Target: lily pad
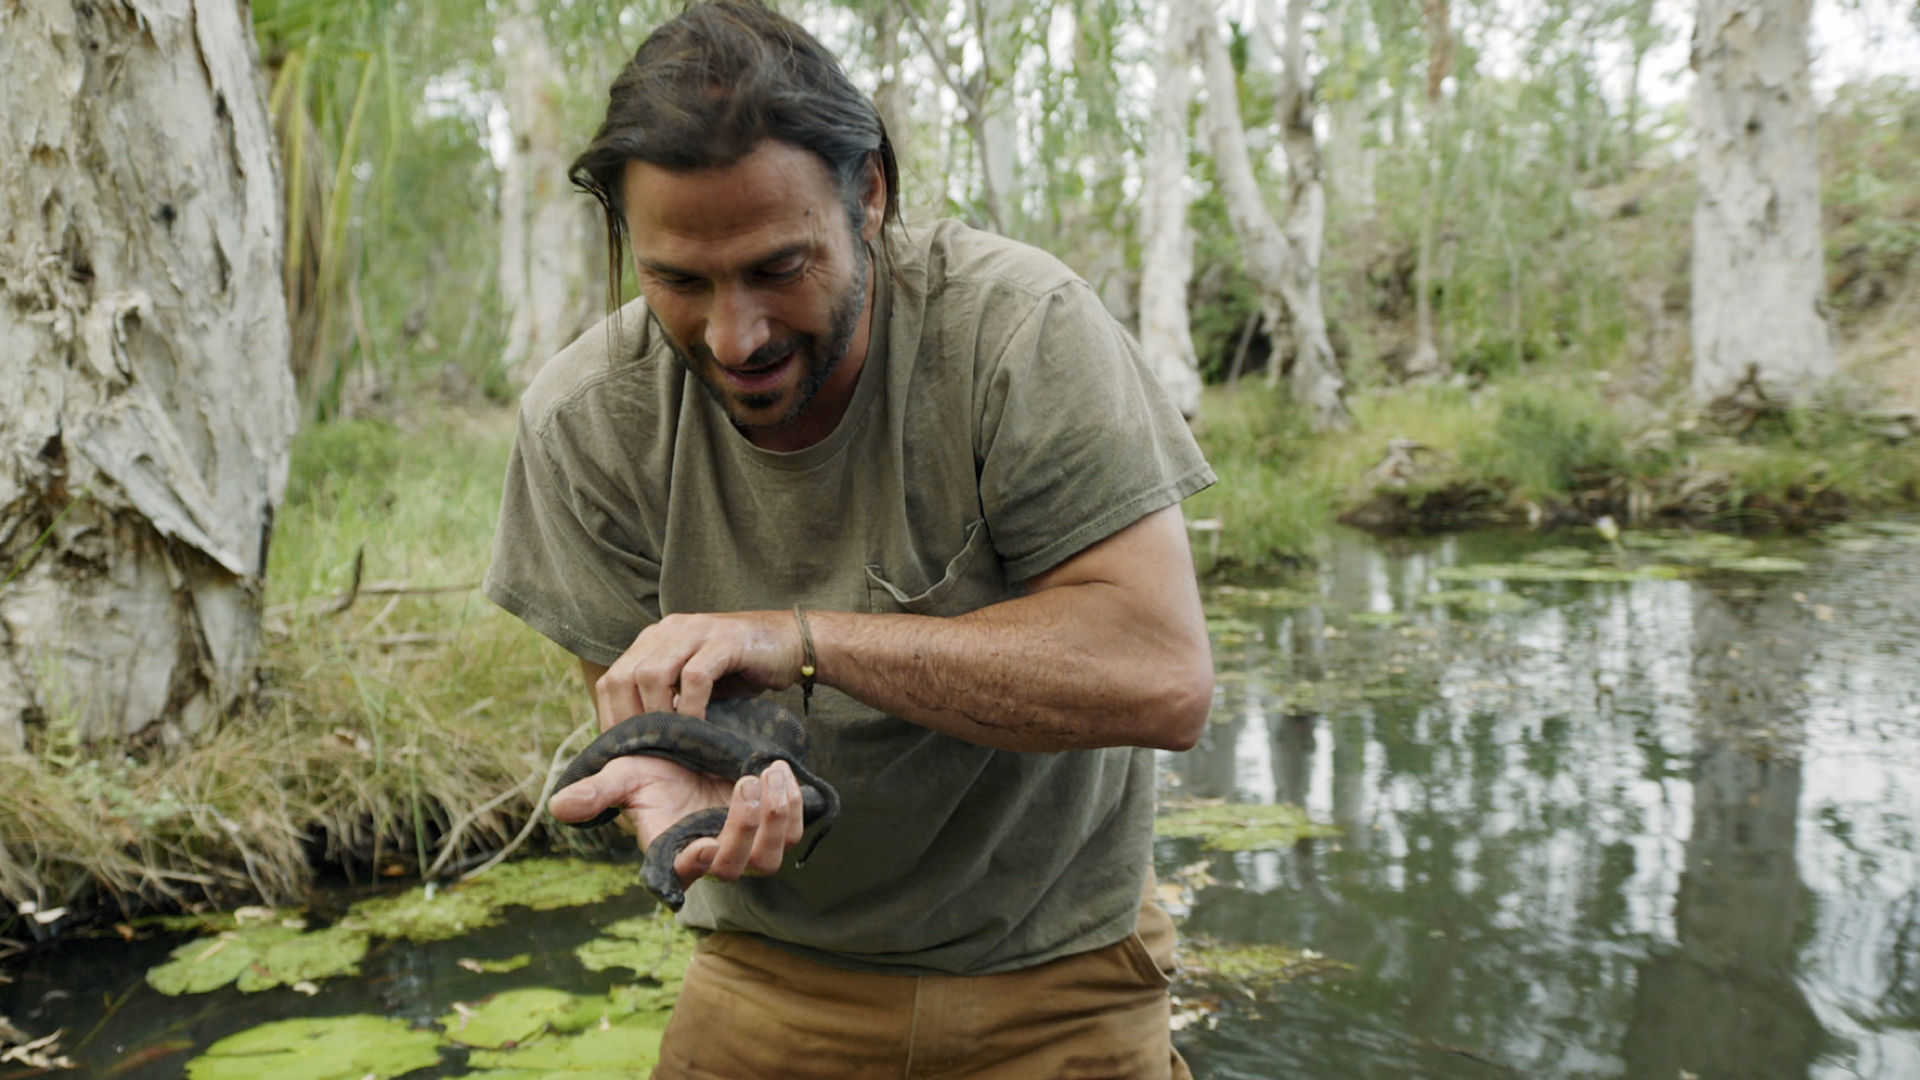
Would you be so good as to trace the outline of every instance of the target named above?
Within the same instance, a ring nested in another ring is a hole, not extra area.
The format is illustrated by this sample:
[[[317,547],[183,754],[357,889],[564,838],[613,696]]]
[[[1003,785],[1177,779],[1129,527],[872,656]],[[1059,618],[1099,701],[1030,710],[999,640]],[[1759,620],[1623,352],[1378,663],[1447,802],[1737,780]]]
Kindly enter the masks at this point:
[[[507,973],[527,967],[531,962],[531,954],[523,953],[509,958],[494,960],[484,960],[465,958],[458,961],[458,965],[464,969],[482,974],[492,974]]]
[[[529,987],[507,991],[493,996],[474,1008],[459,1009],[439,1019],[450,1040],[464,1046],[495,1049],[524,1045],[547,1032],[553,1018],[571,1013],[580,1002],[573,993],[546,987]]]
[[[400,938],[419,943],[454,939],[474,930],[494,925],[500,921],[498,909],[485,897],[452,889],[432,891],[423,886],[395,896],[374,898],[355,903],[338,925],[383,937]]]
[[[383,1080],[440,1063],[440,1037],[433,1031],[415,1031],[402,1021],[362,1015],[345,1017],[293,1019],[265,1024],[220,1040],[186,1065],[189,1080],[352,1080]]]
[[[1336,825],[1313,822],[1302,808],[1286,804],[1216,804],[1192,806],[1175,810],[1160,817],[1156,823],[1156,834],[1163,837],[1198,837],[1206,849],[1227,851],[1246,851],[1288,847],[1301,839],[1339,836],[1342,830]]]
[[[1530,552],[1522,556],[1521,561],[1530,564],[1565,567],[1581,567],[1593,565],[1595,557],[1594,553],[1585,549],[1561,546],[1548,548]]]
[[[279,986],[358,973],[358,965],[369,949],[370,939],[366,933],[336,926],[324,930],[301,934],[273,943],[260,952],[257,960],[240,973],[235,985],[243,992],[253,992]]]
[[[1354,970],[1352,965],[1330,959],[1309,949],[1295,949],[1284,945],[1230,943],[1200,937],[1181,939],[1183,980],[1191,982],[1222,981],[1253,990],[1264,989],[1309,977]]]
[[[1456,607],[1464,610],[1488,614],[1517,612],[1531,607],[1532,603],[1524,597],[1513,593],[1474,589],[1455,589],[1438,591],[1421,595],[1418,602],[1426,605]]]
[[[455,887],[452,891],[481,899],[494,906],[522,905],[538,910],[595,904],[637,887],[640,883],[638,867],[630,864],[598,863],[572,859],[533,859],[496,866],[482,875]]]
[[[510,1050],[474,1050],[469,1058],[469,1065],[481,1069],[541,1070],[539,1075],[579,1080],[582,1074],[597,1075],[604,1073],[625,1077],[643,1076],[658,1060],[660,1043],[667,1021],[667,1013],[636,1013],[602,1028],[596,1027],[575,1036],[544,1039],[529,1046]]]
[[[605,927],[602,936],[586,943],[574,951],[587,970],[600,971],[615,967],[625,967],[644,977],[675,986],[684,974],[694,946],[694,937],[674,920],[643,916],[618,921]]]
[[[1713,570],[1748,573],[1793,573],[1807,570],[1807,564],[1797,559],[1773,556],[1752,556],[1748,557],[1715,559],[1709,565]]]
[[[234,982],[261,960],[270,948],[298,936],[299,930],[277,925],[262,925],[224,932],[214,937],[198,939],[173,949],[172,960],[147,971],[147,982],[158,992],[171,996],[209,992]]]
[[[1685,568],[1661,563],[1649,563],[1631,567],[1566,567],[1520,563],[1516,564],[1479,564],[1436,568],[1432,573],[1435,578],[1455,581],[1500,580],[1540,582],[1565,581],[1598,582],[1624,582],[1640,580],[1673,580],[1686,577],[1688,572]]]

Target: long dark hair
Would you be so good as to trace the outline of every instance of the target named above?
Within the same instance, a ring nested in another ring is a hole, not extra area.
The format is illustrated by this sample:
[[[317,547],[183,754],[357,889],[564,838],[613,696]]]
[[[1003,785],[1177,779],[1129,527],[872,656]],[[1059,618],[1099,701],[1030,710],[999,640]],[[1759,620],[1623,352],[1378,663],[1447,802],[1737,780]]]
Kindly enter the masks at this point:
[[[865,226],[863,190],[870,162],[877,162],[887,191],[881,229],[899,220],[898,169],[894,148],[877,109],[848,79],[835,58],[805,29],[756,0],[706,0],[691,6],[648,36],[611,86],[606,118],[589,146],[569,168],[572,183],[597,198],[605,213],[609,261],[609,305],[617,309],[628,240],[621,182],[628,162],[641,161],[672,170],[723,168],[740,160],[765,139],[778,139],[816,154],[835,177],[852,226],[857,232]]]

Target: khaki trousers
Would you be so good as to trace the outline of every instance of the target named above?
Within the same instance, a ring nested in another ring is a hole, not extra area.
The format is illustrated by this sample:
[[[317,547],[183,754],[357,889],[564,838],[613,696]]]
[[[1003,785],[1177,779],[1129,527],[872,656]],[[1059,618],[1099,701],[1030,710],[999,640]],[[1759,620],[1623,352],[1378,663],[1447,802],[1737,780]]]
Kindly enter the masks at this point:
[[[856,972],[814,963],[742,934],[711,933],[697,946],[665,1035],[654,1080],[812,1080],[1050,1080],[1057,1077],[1078,1080],[1192,1080],[1186,1066],[1171,1046],[1168,983],[1174,968],[1175,930],[1167,913],[1149,898],[1143,904],[1137,932],[1119,943],[1019,971],[979,976],[904,976]]]

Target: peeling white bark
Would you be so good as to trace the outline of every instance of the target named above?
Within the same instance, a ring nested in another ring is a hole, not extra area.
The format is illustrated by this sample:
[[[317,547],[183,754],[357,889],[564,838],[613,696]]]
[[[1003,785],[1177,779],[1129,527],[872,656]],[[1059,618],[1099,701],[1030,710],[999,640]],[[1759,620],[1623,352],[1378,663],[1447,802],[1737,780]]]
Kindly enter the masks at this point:
[[[1278,326],[1282,311],[1291,320],[1296,348],[1289,375],[1292,396],[1313,411],[1317,427],[1345,427],[1352,422],[1343,400],[1344,382],[1327,331],[1319,278],[1319,239],[1324,227],[1324,198],[1321,192],[1317,151],[1310,155],[1311,161],[1294,167],[1296,176],[1312,175],[1308,191],[1291,209],[1286,230],[1273,219],[1253,171],[1238,103],[1236,77],[1225,46],[1213,26],[1210,11],[1204,14],[1197,30],[1207,92],[1205,119],[1214,153],[1219,181],[1249,274],[1260,291],[1269,326]],[[1301,90],[1287,125],[1290,155],[1299,152],[1293,142],[1301,125],[1311,142],[1310,95]]]
[[[1702,0],[1691,50],[1696,79],[1693,103],[1699,195],[1695,213],[1692,263],[1693,395],[1704,404],[1738,400],[1747,405],[1806,401],[1829,381],[1836,367],[1825,310],[1814,108],[1810,92],[1808,42],[1809,0]]]
[[[0,745],[20,745],[27,724],[71,718],[85,738],[185,737],[232,704],[252,681],[268,535],[284,486],[297,419],[281,273],[282,225],[276,160],[247,18],[233,0],[10,0],[0,10],[0,136],[11,150],[0,158],[0,511],[0,698]]]
[[[560,103],[564,74],[550,46],[535,0],[515,0],[514,8],[502,21],[500,32],[506,44],[506,96],[511,129],[511,148],[502,181],[500,288],[509,319],[503,366],[516,386],[528,386],[542,364],[585,330],[595,310],[589,288],[594,215],[593,203],[575,193],[566,175],[570,161]]]
[[[1191,70],[1195,57],[1197,15],[1189,0],[1167,0],[1162,53],[1158,66],[1141,204],[1142,258],[1140,290],[1140,341],[1147,362],[1182,414],[1190,418],[1199,414],[1202,389],[1189,319],[1189,288],[1193,271],[1193,238],[1188,222],[1189,111],[1192,98]]]

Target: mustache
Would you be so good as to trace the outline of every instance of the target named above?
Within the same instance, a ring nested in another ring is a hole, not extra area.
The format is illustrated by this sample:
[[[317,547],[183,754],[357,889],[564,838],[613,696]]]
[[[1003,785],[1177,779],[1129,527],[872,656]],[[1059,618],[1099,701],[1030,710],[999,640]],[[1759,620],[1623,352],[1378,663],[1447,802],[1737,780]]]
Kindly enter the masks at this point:
[[[780,341],[770,342],[756,349],[743,363],[733,366],[731,370],[742,372],[749,372],[772,366],[803,345],[803,336],[794,336]],[[710,349],[700,342],[693,342],[687,350],[693,358],[704,364],[719,366]]]

